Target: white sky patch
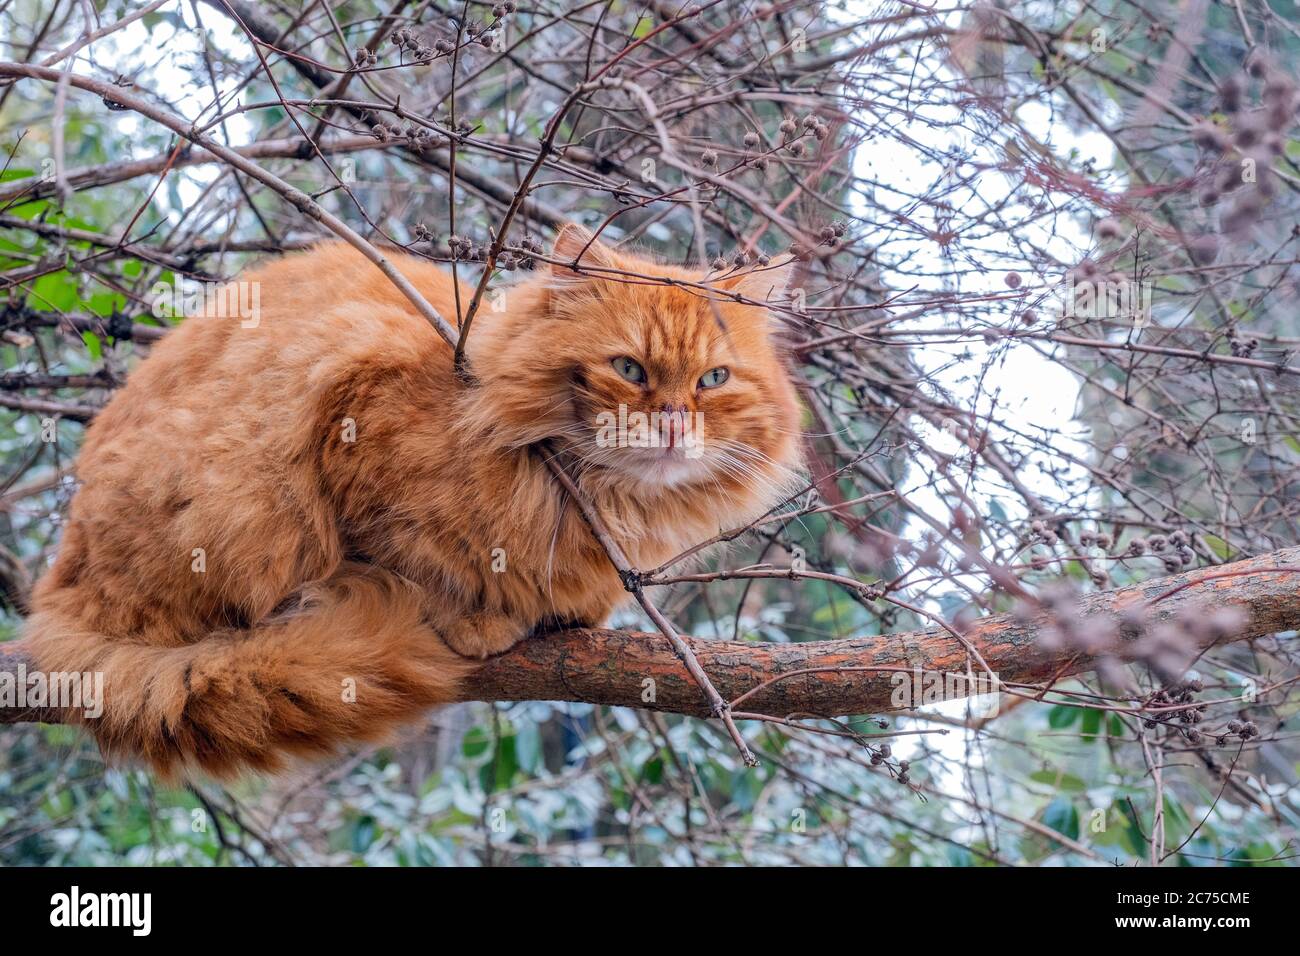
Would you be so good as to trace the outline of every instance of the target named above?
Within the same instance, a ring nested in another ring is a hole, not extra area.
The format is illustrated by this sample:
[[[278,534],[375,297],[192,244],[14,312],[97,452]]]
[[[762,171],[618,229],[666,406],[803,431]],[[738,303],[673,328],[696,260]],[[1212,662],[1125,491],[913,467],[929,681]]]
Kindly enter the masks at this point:
[[[169,22],[156,23],[151,29],[140,19],[120,30],[96,41],[77,55],[77,69],[89,73],[104,73],[108,64],[123,64],[123,74],[141,86],[159,92],[170,109],[187,119],[204,122],[213,116],[213,94],[203,62],[203,47],[191,5],[179,2],[172,7],[163,7],[160,13],[174,12],[184,18],[187,29],[178,30]],[[174,221],[181,211],[199,201],[204,189],[220,176],[222,168],[214,163],[172,170],[182,207],[174,208],[166,189],[159,189],[153,198],[157,211]],[[202,21],[211,43],[239,58],[247,48],[248,40],[229,19],[207,9]],[[145,157],[153,151],[130,148],[147,131],[156,131],[152,122],[130,112],[111,114],[111,121],[127,146],[126,160]],[[211,135],[236,147],[253,142],[255,126],[248,116],[236,113],[225,120],[224,127],[213,128]],[[224,99],[238,86],[238,77],[223,77],[221,70],[216,68],[217,83],[227,109],[239,100]]]

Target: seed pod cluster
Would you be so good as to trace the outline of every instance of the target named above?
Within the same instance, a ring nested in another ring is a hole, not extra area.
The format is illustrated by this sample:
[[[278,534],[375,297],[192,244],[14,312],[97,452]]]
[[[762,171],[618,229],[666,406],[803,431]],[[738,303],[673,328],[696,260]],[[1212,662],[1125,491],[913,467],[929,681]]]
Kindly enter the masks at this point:
[[[1256,50],[1247,61],[1243,72],[1231,74],[1221,83],[1218,92],[1219,105],[1228,118],[1225,126],[1208,119],[1197,120],[1191,127],[1191,139],[1209,160],[1209,171],[1198,198],[1205,207],[1213,207],[1231,193],[1235,198],[1219,218],[1223,234],[1241,236],[1260,218],[1279,188],[1272,165],[1282,156],[1290,129],[1295,125],[1300,98],[1294,79]],[[1195,264],[1204,265],[1213,261],[1208,245],[1188,250]],[[1259,83],[1259,95],[1255,104],[1249,103],[1249,77]]]

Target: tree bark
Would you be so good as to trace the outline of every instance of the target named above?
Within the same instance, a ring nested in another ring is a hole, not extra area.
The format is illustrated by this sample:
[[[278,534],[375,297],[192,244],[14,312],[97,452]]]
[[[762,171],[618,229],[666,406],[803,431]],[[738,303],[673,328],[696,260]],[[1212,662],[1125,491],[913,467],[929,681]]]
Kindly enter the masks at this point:
[[[780,718],[798,715],[833,716],[886,712],[899,709],[891,698],[902,674],[914,672],[965,674],[968,654],[954,635],[939,627],[903,633],[794,644],[742,643],[686,637],[722,697],[731,702],[750,692],[736,710]],[[485,663],[462,684],[462,701],[554,700],[628,706],[707,718],[709,705],[663,635],[602,629],[577,629],[534,638]],[[1198,569],[1134,586],[1089,594],[1078,599],[1077,614],[1083,625],[1114,627],[1125,611],[1151,604],[1152,620],[1162,620],[1189,609],[1235,607],[1245,612],[1245,623],[1223,644],[1300,628],[1300,548],[1290,548],[1232,564]],[[1046,614],[1033,616],[995,615],[977,621],[963,634],[1004,683],[1039,683],[1093,670],[1099,659],[1069,649],[1055,648],[1038,640],[1053,622]],[[58,711],[0,708],[0,723],[61,722]],[[34,670],[20,641],[0,646],[0,671]],[[1136,659],[1134,641],[1122,639],[1107,652],[1122,662]]]

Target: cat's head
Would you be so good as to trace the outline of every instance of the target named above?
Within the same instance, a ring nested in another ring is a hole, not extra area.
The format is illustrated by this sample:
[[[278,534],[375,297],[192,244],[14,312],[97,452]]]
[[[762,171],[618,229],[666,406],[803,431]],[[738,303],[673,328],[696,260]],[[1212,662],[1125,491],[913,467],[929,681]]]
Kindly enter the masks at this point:
[[[560,232],[551,255],[556,265],[539,264],[539,276],[505,293],[504,309],[473,330],[471,360],[490,399],[496,434],[517,446],[546,440],[581,460],[586,480],[636,486],[644,492],[707,486],[726,494],[771,491],[790,482],[799,461],[800,407],[775,337],[776,319],[767,308],[735,301],[783,302],[793,267],[789,261],[718,276],[671,266],[604,245],[583,228],[569,225]]]

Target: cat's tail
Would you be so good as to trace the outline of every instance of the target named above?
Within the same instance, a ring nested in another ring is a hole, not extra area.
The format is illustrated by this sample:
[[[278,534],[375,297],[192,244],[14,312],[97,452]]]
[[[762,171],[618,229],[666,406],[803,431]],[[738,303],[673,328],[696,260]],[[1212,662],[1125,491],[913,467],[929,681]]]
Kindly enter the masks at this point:
[[[249,628],[216,631],[182,646],[158,647],[93,633],[52,609],[29,617],[26,636],[37,666],[47,674],[103,674],[102,706],[75,707],[69,714],[94,734],[106,758],[138,758],[170,778],[191,767],[225,778],[246,769],[273,770],[288,757],[318,755],[352,742],[377,740],[434,705],[454,700],[457,683],[475,664],[451,651],[422,619],[416,586],[390,573],[362,565],[346,565],[336,576],[306,588],[292,606]]]

